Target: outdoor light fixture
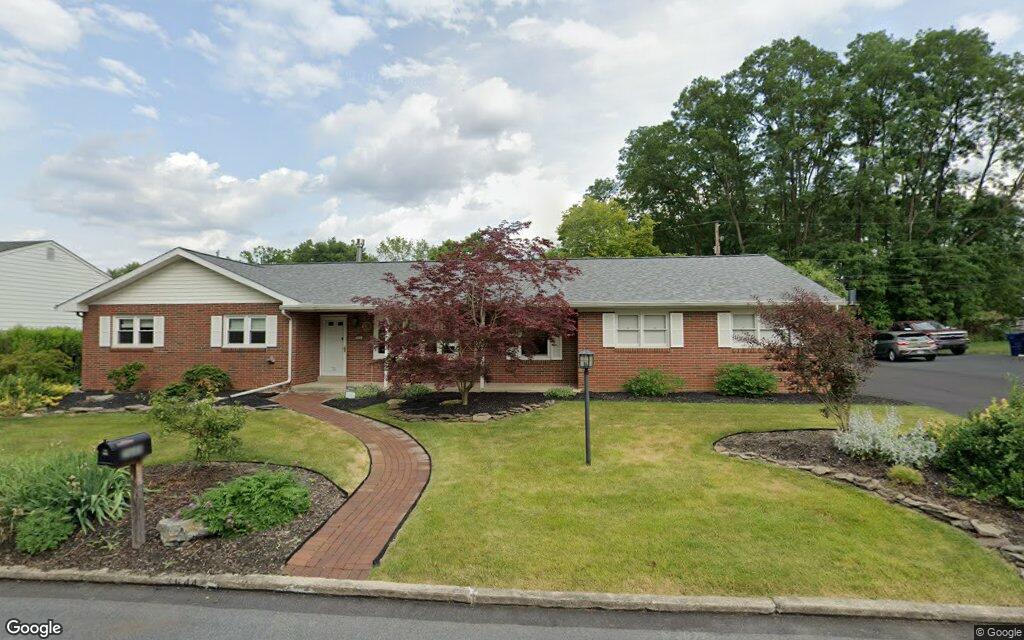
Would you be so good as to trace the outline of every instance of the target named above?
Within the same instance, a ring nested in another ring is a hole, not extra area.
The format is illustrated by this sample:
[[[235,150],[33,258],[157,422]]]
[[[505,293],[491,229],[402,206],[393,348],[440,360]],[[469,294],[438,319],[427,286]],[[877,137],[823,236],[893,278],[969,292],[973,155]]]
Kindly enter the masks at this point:
[[[588,467],[591,463],[590,415],[589,380],[589,370],[593,367],[595,359],[593,351],[585,349],[578,352],[578,361],[579,367],[583,370],[584,380],[585,431],[585,460]]]

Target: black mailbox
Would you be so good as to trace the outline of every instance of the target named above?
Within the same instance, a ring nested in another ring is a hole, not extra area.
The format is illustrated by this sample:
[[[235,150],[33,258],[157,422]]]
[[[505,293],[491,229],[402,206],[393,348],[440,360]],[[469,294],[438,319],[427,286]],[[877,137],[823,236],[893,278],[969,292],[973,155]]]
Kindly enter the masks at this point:
[[[98,465],[113,467],[123,467],[140,461],[152,452],[151,436],[147,433],[139,433],[111,440],[105,440],[97,446],[98,460]]]

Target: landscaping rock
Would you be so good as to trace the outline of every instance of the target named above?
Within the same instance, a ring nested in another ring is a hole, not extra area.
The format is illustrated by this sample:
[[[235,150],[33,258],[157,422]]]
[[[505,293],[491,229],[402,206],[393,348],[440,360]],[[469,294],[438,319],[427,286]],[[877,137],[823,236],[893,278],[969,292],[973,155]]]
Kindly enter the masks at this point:
[[[145,404],[134,404],[132,405],[128,405],[124,407],[124,410],[130,412],[144,412],[150,410],[150,406]]]
[[[404,400],[400,398],[394,398],[387,400],[386,404],[388,408],[397,408],[403,404]]]
[[[84,398],[84,402],[91,403],[100,403],[108,401],[114,398],[114,394],[102,394],[98,395],[94,395],[88,396]]]
[[[983,537],[998,538],[1002,537],[1008,533],[1006,529],[997,525],[974,519],[970,521],[970,523],[976,532]]]
[[[810,468],[810,471],[814,474],[818,476],[822,476],[827,475],[833,472],[832,468],[826,466],[816,465]]]
[[[76,414],[97,413],[103,411],[103,408],[99,407],[72,407],[69,411],[69,413]]]
[[[981,538],[977,538],[976,541],[979,545],[988,548],[1002,549],[1010,544],[1009,540],[1005,538],[996,538],[985,537]]]
[[[486,422],[492,419],[491,414],[487,413],[476,413],[478,414],[473,414],[472,419],[473,422]]]
[[[158,523],[158,529],[162,543],[166,546],[176,546],[195,539],[207,537],[212,535],[209,529],[202,523],[194,519],[163,518]]]

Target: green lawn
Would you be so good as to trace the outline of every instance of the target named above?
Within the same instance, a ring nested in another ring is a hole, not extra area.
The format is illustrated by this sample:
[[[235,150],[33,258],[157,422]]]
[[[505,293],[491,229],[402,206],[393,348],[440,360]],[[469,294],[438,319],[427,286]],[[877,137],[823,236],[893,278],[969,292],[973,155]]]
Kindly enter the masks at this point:
[[[309,417],[286,410],[251,412],[246,426],[238,433],[243,446],[229,459],[299,465],[320,472],[348,491],[354,490],[366,475],[369,465],[368,453],[360,441],[337,428]],[[189,459],[188,443],[181,436],[166,436],[160,433],[160,428],[141,414],[114,413],[104,414],[66,415],[0,420],[0,464],[11,457],[57,449],[68,449],[94,451],[97,444],[104,439],[148,430],[153,436],[153,453],[146,464],[178,462]]]
[[[826,424],[813,406],[729,405],[594,402],[594,466],[583,466],[582,403],[567,403],[493,423],[400,423],[429,449],[434,464],[428,489],[372,577],[383,580],[545,589],[690,594],[841,596],[1024,605],[1024,581],[992,551],[983,549],[962,532],[858,490],[800,472],[720,456],[711,449],[714,440],[736,431],[794,428]],[[905,406],[901,411],[908,419],[943,417],[939,411]],[[363,410],[365,414],[394,422],[380,405]]]
[[[971,342],[968,351],[969,354],[990,355],[1001,355],[1010,356],[1009,343],[1006,339],[997,341],[985,341]]]

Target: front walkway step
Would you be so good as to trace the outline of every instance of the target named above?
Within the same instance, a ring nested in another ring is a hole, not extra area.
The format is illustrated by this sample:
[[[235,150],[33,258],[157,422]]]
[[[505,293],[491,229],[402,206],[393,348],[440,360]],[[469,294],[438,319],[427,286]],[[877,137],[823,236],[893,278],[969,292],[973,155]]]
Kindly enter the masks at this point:
[[[366,579],[418,499],[430,478],[430,459],[425,449],[404,431],[365,417],[324,406],[323,402],[332,396],[288,393],[277,397],[276,401],[285,407],[339,427],[363,442],[368,449],[371,461],[369,474],[364,481],[328,520],[288,561],[285,570],[292,575],[352,579]]]

